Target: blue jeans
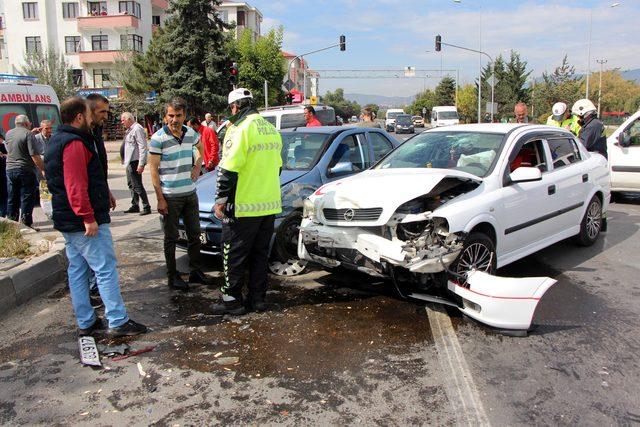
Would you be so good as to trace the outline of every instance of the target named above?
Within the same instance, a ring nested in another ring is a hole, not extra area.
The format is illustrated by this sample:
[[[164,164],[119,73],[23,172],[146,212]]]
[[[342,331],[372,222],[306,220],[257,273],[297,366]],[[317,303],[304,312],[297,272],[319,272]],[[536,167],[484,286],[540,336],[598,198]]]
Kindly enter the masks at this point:
[[[8,195],[7,202],[7,217],[12,220],[17,221],[19,220],[29,227],[33,222],[32,215],[36,200],[38,196],[36,191],[37,185],[37,178],[34,170],[12,169],[6,170]]]
[[[66,242],[66,251],[69,263],[68,270],[68,278],[73,307],[79,328],[86,329],[93,325],[97,317],[96,313],[90,303],[89,292],[89,277],[92,269],[96,276],[99,292],[105,307],[105,315],[111,328],[121,326],[129,320],[120,291],[119,278],[116,266],[116,258],[112,238],[108,224],[101,224],[99,228],[98,235],[91,237],[84,236],[84,232],[62,233]]]

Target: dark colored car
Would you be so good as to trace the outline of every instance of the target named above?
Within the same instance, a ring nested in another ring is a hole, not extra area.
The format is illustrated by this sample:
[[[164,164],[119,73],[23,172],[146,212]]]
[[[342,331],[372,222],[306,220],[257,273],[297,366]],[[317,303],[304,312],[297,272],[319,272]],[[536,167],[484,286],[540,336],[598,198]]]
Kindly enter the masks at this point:
[[[305,267],[305,263],[298,260],[297,253],[298,231],[302,216],[303,201],[319,187],[326,183],[367,169],[399,144],[395,139],[381,129],[341,126],[343,127],[324,127],[302,128],[281,131],[283,143],[282,154],[283,165],[280,179],[282,192],[283,212],[276,217],[274,238],[272,244],[270,269],[274,274],[285,275],[301,274]],[[200,207],[202,253],[216,255],[220,254],[222,223],[213,215],[212,210],[217,187],[216,183],[217,171],[214,170],[200,177],[196,184]],[[179,247],[186,248],[186,234],[181,223]]]
[[[411,134],[415,132],[413,123],[412,116],[407,114],[397,115],[395,122],[395,131],[397,134],[402,133],[411,133]]]

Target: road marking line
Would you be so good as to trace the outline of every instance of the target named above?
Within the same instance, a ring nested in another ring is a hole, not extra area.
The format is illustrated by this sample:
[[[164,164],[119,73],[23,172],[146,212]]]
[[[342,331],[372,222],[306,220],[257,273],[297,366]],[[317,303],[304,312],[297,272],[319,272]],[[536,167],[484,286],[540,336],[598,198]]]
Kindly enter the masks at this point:
[[[459,425],[490,426],[489,420],[486,414],[479,394],[449,317],[442,306],[430,303],[426,305],[426,309],[440,364],[443,370],[443,379],[447,395],[457,417]]]

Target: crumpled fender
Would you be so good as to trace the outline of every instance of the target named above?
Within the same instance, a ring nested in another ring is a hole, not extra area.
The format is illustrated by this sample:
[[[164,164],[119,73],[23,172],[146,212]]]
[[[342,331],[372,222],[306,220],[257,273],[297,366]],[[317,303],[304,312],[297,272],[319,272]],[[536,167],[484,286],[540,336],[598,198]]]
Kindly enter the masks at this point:
[[[484,272],[474,270],[467,274],[467,281],[465,285],[449,280],[448,289],[463,299],[462,307],[458,307],[463,313],[480,322],[496,328],[515,330],[526,330],[530,329],[533,316],[536,308],[541,298],[552,285],[556,283],[554,279],[547,277],[537,277],[515,278],[493,276]]]

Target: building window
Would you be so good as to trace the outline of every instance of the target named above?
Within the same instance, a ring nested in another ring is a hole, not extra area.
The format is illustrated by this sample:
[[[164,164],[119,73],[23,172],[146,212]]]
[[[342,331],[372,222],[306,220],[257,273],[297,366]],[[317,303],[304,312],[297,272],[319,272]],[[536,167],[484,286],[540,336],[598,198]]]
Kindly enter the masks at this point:
[[[228,11],[226,10],[220,10],[222,11],[218,11],[218,15],[221,21],[225,23],[228,23]]]
[[[98,88],[103,87],[111,87],[110,74],[110,69],[93,69],[93,75],[94,87]]]
[[[23,12],[23,16],[24,20],[37,20],[38,18],[38,4],[35,2],[23,2],[22,4]]]
[[[33,53],[40,52],[42,51],[41,44],[41,37],[39,36],[36,36],[32,37],[27,37],[25,38],[26,42],[26,52],[29,53]]]
[[[92,38],[92,50],[95,51],[104,51],[109,50],[108,45],[108,36],[106,35],[93,35]]]
[[[62,3],[63,11],[63,18],[66,19],[73,19],[77,18],[78,14],[79,6],[77,2],[64,2],[66,3]]]
[[[135,1],[119,1],[119,13],[124,14],[132,15],[141,20],[141,8],[139,3]]]
[[[80,44],[81,40],[80,36],[65,36],[65,51],[67,54],[78,53],[80,50]]]
[[[87,4],[88,13],[92,16],[107,15],[107,2],[105,1],[88,1]]]
[[[161,24],[160,16],[159,16],[155,15],[157,16],[152,16],[152,25],[156,26],[160,26]]]
[[[245,26],[245,13],[246,12],[238,10],[240,11],[237,11],[237,25],[240,26]]]
[[[82,87],[83,85],[83,70],[81,69],[73,69],[71,70],[72,80],[74,87]]]
[[[141,53],[143,49],[143,40],[141,36],[133,34],[124,34],[120,36],[121,44],[121,49],[126,49]]]

